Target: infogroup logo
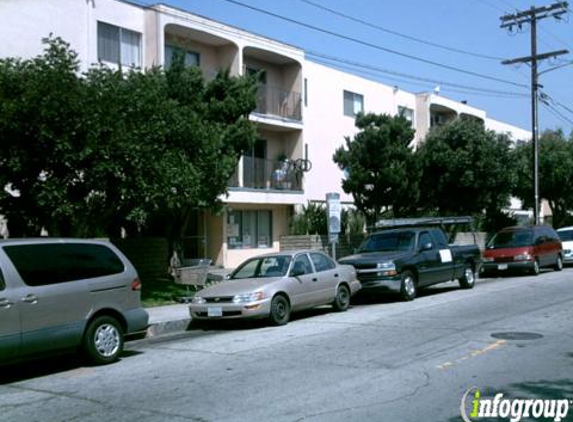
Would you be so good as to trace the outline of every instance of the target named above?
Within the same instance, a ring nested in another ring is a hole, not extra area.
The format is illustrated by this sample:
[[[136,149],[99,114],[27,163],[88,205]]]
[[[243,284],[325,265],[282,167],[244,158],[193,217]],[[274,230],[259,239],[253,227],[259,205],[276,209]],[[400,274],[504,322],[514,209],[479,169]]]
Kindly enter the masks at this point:
[[[567,415],[569,411],[569,407],[573,404],[573,400],[565,399],[524,399],[504,398],[504,393],[497,393],[490,397],[482,397],[481,390],[477,387],[472,387],[466,391],[462,397],[460,409],[462,419],[466,422],[470,422],[479,421],[480,418],[498,418],[503,421],[508,419],[512,422],[519,422],[524,418],[544,420],[552,420],[556,422],[562,421]]]

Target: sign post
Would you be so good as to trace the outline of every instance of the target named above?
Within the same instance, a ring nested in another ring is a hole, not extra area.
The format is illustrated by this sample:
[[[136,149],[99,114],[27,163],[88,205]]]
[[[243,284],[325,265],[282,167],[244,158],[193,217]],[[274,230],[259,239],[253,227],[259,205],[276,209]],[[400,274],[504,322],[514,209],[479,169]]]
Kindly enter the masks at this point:
[[[338,236],[341,230],[341,212],[340,195],[337,193],[327,193],[326,196],[327,207],[328,225],[328,231],[329,243],[331,244],[332,258],[336,260],[336,245],[339,241]]]

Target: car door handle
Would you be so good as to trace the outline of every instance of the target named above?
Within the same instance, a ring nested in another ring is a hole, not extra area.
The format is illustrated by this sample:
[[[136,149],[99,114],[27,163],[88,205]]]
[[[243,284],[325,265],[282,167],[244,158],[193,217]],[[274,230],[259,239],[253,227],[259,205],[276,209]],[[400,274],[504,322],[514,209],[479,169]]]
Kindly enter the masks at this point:
[[[339,275],[340,274],[336,273],[334,275],[335,278],[339,277]]]
[[[312,281],[315,282],[319,280],[317,278],[313,278]]]
[[[36,296],[32,294],[29,294],[27,295],[21,299],[23,303],[24,302],[34,304],[38,302],[38,300]]]
[[[8,299],[2,298],[4,299],[0,299],[0,307],[3,308],[10,308],[13,303],[14,302],[10,302]]]

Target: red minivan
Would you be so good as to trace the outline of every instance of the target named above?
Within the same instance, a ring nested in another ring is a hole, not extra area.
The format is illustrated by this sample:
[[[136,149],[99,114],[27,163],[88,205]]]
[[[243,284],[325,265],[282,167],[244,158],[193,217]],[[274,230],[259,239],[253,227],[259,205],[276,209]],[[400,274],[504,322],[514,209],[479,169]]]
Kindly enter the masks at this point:
[[[489,241],[483,254],[482,266],[480,272],[482,276],[494,273],[506,273],[512,271],[526,272],[537,275],[542,267],[552,267],[559,272],[563,267],[563,253],[561,241],[556,233],[551,227],[544,225],[534,225],[532,226],[522,226],[508,227],[501,230]]]

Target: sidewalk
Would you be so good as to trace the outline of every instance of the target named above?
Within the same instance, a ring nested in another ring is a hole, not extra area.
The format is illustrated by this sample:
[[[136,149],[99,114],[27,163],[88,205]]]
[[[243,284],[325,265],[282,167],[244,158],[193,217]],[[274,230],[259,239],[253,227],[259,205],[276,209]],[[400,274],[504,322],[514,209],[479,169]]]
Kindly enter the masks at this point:
[[[174,304],[164,306],[145,308],[149,315],[149,326],[147,332],[147,337],[151,337],[185,331],[188,327],[191,321],[188,304]]]
[[[145,308],[149,315],[149,326],[147,332],[147,337],[151,337],[185,331],[188,327],[191,321],[188,304],[183,304],[173,303],[175,304],[162,306]],[[211,268],[208,275],[219,281],[221,280],[232,270],[223,268]]]

